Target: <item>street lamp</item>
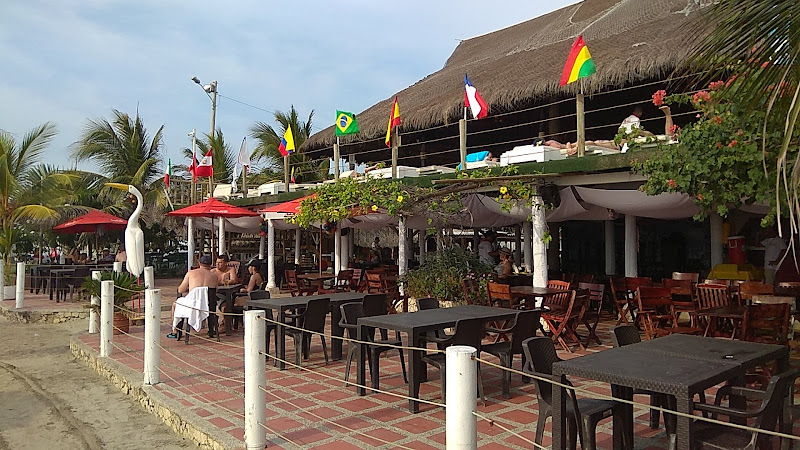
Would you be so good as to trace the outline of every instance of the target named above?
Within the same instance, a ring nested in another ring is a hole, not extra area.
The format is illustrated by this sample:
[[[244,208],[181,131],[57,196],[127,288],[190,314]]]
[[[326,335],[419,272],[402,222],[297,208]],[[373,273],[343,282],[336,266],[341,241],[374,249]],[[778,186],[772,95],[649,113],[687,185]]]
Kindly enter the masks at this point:
[[[217,102],[218,84],[216,80],[206,85],[202,84],[198,77],[195,76],[190,79],[203,89],[206,94],[212,101],[211,126],[209,136],[209,146],[211,149],[215,131],[215,121]],[[213,176],[209,178],[209,197],[213,198]]]

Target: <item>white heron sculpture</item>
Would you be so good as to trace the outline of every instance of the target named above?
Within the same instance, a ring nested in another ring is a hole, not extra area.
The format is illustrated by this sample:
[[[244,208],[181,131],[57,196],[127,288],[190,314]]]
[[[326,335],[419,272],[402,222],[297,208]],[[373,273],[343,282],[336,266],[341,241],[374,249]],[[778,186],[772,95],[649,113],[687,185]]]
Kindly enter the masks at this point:
[[[135,186],[118,183],[107,183],[108,186],[126,191],[135,197],[137,201],[136,207],[128,220],[125,232],[125,248],[127,257],[126,266],[128,272],[137,277],[143,272],[145,263],[144,252],[144,236],[138,221],[143,205],[143,198],[141,193]]]

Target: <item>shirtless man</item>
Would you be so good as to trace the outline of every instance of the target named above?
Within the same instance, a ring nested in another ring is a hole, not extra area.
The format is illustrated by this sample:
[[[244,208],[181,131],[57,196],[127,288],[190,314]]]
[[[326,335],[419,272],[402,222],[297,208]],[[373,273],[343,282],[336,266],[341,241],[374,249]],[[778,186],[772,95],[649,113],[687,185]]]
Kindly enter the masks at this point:
[[[215,289],[219,284],[218,277],[212,273],[211,266],[211,255],[203,255],[199,260],[200,268],[189,270],[182,281],[177,290],[179,296],[187,294],[193,289],[197,287],[206,287]],[[216,299],[209,298],[209,308],[212,312],[216,310]],[[178,337],[174,328],[173,332],[166,337],[170,338]],[[213,329],[209,325],[209,335],[213,337]],[[172,310],[172,314],[174,317],[175,305],[173,301]],[[209,320],[216,315],[210,314]]]
[[[219,285],[229,285],[238,283],[238,277],[234,268],[228,265],[229,261],[230,261],[228,256],[224,254],[218,256],[216,263],[216,267],[210,271],[217,277]]]

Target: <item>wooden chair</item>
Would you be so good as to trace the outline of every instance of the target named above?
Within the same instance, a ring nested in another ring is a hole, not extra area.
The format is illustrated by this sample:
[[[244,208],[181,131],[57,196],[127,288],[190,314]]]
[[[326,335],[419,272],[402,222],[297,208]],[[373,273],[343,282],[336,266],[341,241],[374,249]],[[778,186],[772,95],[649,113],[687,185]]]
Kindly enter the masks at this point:
[[[573,277],[572,282],[573,284],[578,283],[593,283],[594,281],[594,275],[592,274],[575,274]]]
[[[716,285],[730,287],[731,283],[731,280],[719,279],[705,279],[702,284],[711,285]]]
[[[761,294],[771,295],[775,293],[775,288],[771,285],[760,282],[743,282],[738,284],[738,297],[740,305],[746,305],[750,303],[754,295],[763,295]]]
[[[669,279],[665,278],[662,282],[662,286],[670,289],[674,307],[676,314],[680,319],[680,314],[686,312],[692,321],[694,319],[697,308],[695,301],[694,289],[696,284],[690,280],[686,279]]]
[[[788,330],[790,319],[791,306],[786,303],[778,303],[774,304],[755,304],[746,306],[742,322],[742,331],[741,335],[743,340],[753,342],[759,342],[772,344],[787,345],[788,341]]]
[[[707,320],[703,318],[703,310],[731,305],[732,301],[729,287],[725,285],[715,284],[698,284],[695,291],[697,308],[696,316],[693,322],[695,326],[712,329],[711,328],[717,329],[715,325],[709,328],[709,324]],[[731,329],[727,336],[733,336],[735,332],[735,324],[729,324]]]
[[[383,279],[384,270],[372,269],[370,270],[366,270],[365,275],[367,283],[367,293],[382,293],[386,291],[385,285]]]
[[[325,294],[341,292],[349,292],[353,275],[353,269],[344,269],[338,273],[334,283],[329,289],[325,289],[319,290],[319,294]]]
[[[316,291],[316,287],[306,283],[306,282],[297,278],[297,270],[285,270],[284,272],[287,286],[292,296],[313,295]]]
[[[628,292],[626,277],[611,277],[609,280],[609,285],[614,303],[618,313],[619,317],[616,325],[634,323],[636,319]],[[630,315],[631,321],[628,320],[628,315]]]
[[[679,326],[672,299],[671,289],[662,287],[639,287],[636,292],[636,296],[639,307],[639,311],[646,338],[649,340],[654,338],[676,333],[685,334],[698,334],[702,331],[698,328]]]
[[[572,342],[577,343],[580,349],[584,351],[584,347],[575,330],[578,321],[588,299],[588,291],[584,290],[574,290],[569,293],[568,300],[562,303],[563,296],[551,296],[544,305],[550,308],[542,313],[542,318],[545,322],[552,333],[551,338],[554,343],[559,343],[567,352],[571,352],[567,339]]]
[[[352,277],[350,283],[350,290],[354,292],[364,292],[366,289],[366,280],[364,277],[364,273],[363,269],[352,269]]]
[[[681,281],[689,281],[694,283],[698,283],[699,279],[699,273],[672,272],[672,280]]]
[[[489,281],[487,287],[489,303],[492,306],[508,308],[512,308],[515,303],[511,291],[511,285]]]
[[[486,305],[487,302],[482,298],[480,293],[478,284],[475,279],[463,279],[462,282],[462,288],[465,300],[468,305],[472,304],[479,305]]]
[[[605,290],[605,285],[597,283],[579,282],[577,288],[588,290],[589,296],[587,302],[587,306],[581,318],[581,323],[587,328],[588,332],[587,336],[584,342],[584,346],[588,346],[592,340],[596,341],[599,345],[603,345],[596,333],[597,326],[600,319],[602,309]]]

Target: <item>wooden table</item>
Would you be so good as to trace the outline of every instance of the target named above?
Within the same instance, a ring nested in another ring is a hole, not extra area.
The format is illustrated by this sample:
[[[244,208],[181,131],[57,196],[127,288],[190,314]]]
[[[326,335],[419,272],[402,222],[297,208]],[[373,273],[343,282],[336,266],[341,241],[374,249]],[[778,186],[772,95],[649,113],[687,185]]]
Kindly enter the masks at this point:
[[[783,346],[674,334],[668,336],[640,343],[611,349],[553,364],[553,374],[565,380],[565,375],[572,375],[587,379],[610,383],[615,397],[627,400],[633,400],[633,389],[645,389],[677,397],[677,412],[689,414],[693,412],[693,397],[722,382],[728,381],[734,384],[741,384],[748,369],[773,361],[778,361],[778,372],[788,369],[789,350]],[[632,448],[633,442],[624,437],[633,436],[633,405],[618,403],[613,412],[613,448],[618,449]],[[553,392],[553,435],[552,448],[566,448],[566,397],[561,389],[555,388]],[[693,420],[685,417],[676,417],[676,442],[671,443],[679,449],[690,449]]]
[[[229,285],[222,285],[218,286],[216,291],[218,295],[222,295],[225,306],[225,314],[223,317],[224,323],[226,328],[225,331],[226,336],[231,335],[232,323],[232,318],[229,314],[233,312],[234,302],[234,294],[240,292],[242,284],[233,284]],[[209,299],[216,302],[217,299]],[[211,310],[216,311],[216,307]]]
[[[308,273],[304,274],[300,274],[296,275],[297,278],[305,280],[312,284],[316,284],[317,292],[324,289],[323,283],[328,280],[336,278],[336,275],[329,273]]]
[[[361,302],[367,294],[356,292],[343,292],[330,294],[277,298],[273,299],[253,300],[248,301],[247,309],[272,309],[277,311],[276,323],[281,324],[286,321],[286,312],[297,309],[307,307],[309,301],[321,298],[328,298],[330,302],[331,322],[331,336],[344,337],[344,329],[340,327],[341,314],[340,305],[351,302]],[[278,362],[280,370],[285,370],[285,328],[278,324],[276,335],[276,345],[279,358]],[[342,357],[342,349],[343,343],[342,339],[331,338],[331,358],[339,361]]]
[[[66,280],[67,277],[75,273],[75,268],[52,268],[49,272],[49,283],[50,287],[49,292],[49,299],[52,300],[55,291],[57,301],[60,300],[60,290],[62,289],[62,285]]]
[[[364,343],[370,328],[389,329],[407,333],[410,345],[414,346],[420,339],[421,335],[427,332],[454,326],[459,319],[482,318],[487,322],[510,319],[516,316],[517,310],[476,305],[462,306],[424,310],[413,312],[358,318],[358,339]],[[422,380],[426,379],[426,367],[422,361],[421,351],[409,351],[408,378],[408,398],[417,399],[419,395],[419,387]],[[356,359],[358,363],[358,386],[364,386],[366,381],[366,368],[365,358],[368,352],[367,344],[360,344],[358,348]],[[409,400],[409,410],[413,413],[417,413],[419,409],[418,401]],[[363,387],[356,387],[358,394],[362,396],[367,394]]]

